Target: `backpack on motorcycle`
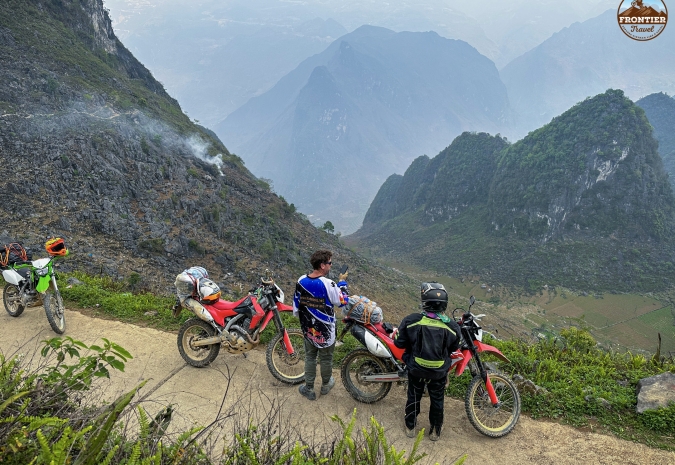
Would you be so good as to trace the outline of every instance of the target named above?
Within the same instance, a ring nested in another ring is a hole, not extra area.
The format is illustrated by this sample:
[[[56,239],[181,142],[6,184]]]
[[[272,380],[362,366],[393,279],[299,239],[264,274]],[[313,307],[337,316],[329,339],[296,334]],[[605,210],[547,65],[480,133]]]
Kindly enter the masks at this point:
[[[0,266],[4,267],[32,260],[32,254],[24,248],[22,244],[17,242],[0,246]]]
[[[376,324],[382,322],[383,318],[383,313],[381,308],[377,306],[376,302],[372,301],[366,297],[353,295],[349,297],[347,305],[343,307],[342,312],[343,316],[365,324]]]

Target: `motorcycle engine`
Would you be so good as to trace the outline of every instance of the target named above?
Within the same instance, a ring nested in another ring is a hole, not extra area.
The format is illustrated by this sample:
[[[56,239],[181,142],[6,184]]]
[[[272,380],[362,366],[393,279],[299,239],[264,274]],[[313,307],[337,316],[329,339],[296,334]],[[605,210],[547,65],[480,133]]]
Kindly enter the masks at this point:
[[[250,341],[250,336],[243,331],[251,331],[247,328],[250,326],[251,318],[249,317],[240,322],[242,324],[235,324],[230,329],[230,339],[222,345],[230,353],[236,354],[246,352],[252,349],[256,345]]]

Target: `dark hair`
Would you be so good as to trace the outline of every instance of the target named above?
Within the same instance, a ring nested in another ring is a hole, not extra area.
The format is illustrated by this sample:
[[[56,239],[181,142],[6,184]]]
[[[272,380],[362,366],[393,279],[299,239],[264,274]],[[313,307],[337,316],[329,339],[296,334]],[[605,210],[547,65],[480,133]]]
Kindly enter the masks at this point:
[[[324,264],[330,261],[332,256],[332,252],[327,250],[318,250],[314,252],[310,258],[310,262],[314,270],[317,270],[321,268],[321,264]]]

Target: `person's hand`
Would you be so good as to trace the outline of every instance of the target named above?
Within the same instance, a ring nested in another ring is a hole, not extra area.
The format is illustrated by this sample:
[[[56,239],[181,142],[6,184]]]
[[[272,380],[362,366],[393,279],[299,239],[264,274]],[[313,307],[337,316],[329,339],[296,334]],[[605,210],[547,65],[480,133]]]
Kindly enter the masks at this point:
[[[346,281],[346,280],[348,276],[348,271],[345,271],[345,272],[339,275],[338,278],[339,281]]]
[[[398,332],[398,328],[394,328],[391,334],[391,339],[396,339],[397,336],[399,331]]]

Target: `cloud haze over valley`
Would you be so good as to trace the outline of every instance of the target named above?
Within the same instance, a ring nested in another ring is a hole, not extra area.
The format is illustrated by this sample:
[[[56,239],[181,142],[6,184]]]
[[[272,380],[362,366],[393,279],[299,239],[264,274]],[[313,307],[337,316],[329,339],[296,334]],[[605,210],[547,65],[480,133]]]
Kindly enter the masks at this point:
[[[342,234],[357,230],[380,184],[392,173],[402,173],[413,159],[423,154],[433,157],[463,131],[485,131],[517,141],[580,101],[616,87],[634,101],[656,92],[675,93],[675,33],[668,29],[652,42],[637,42],[623,35],[616,21],[617,0],[473,1],[412,0],[398,3],[255,0],[222,2],[214,0],[105,0],[119,38],[179,102],[190,118],[215,131],[229,150],[239,155],[255,175],[270,179],[276,192],[292,202],[316,224],[331,220]],[[465,43],[466,51],[459,55],[448,54],[436,43],[392,42],[386,47],[361,37],[364,24],[392,32],[428,32],[456,44]],[[350,173],[338,186],[324,189],[316,196],[312,187],[337,165]],[[341,209],[330,208],[340,198]]]

